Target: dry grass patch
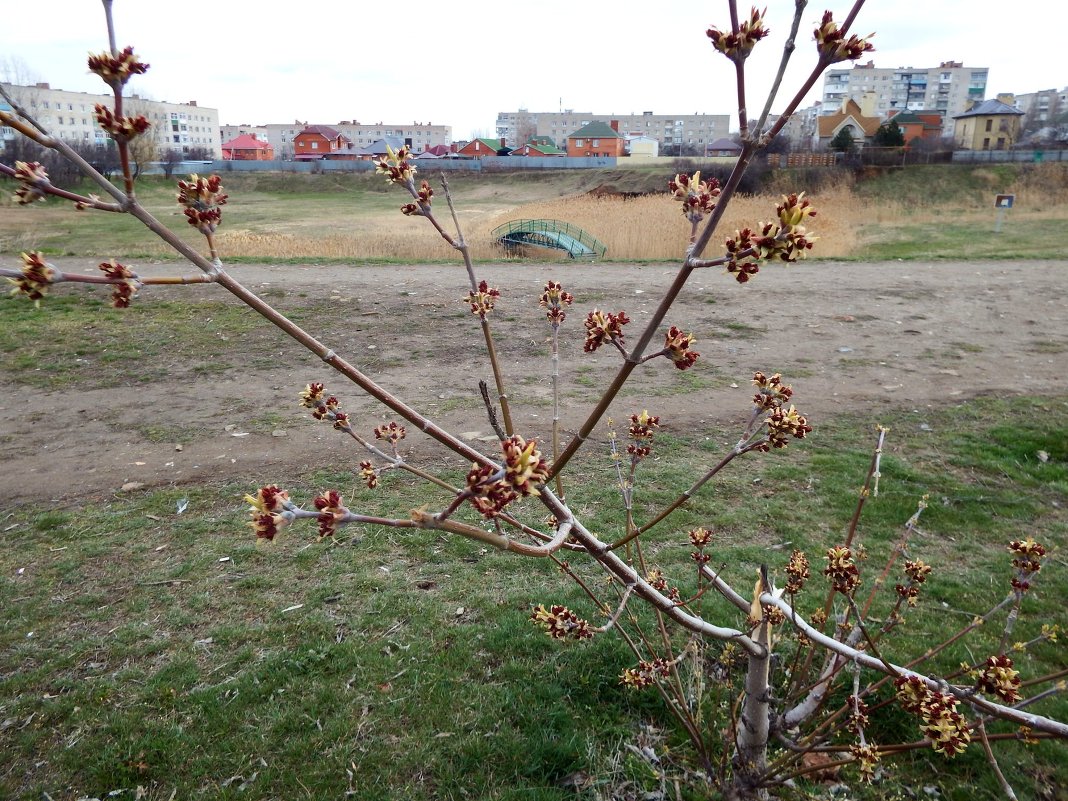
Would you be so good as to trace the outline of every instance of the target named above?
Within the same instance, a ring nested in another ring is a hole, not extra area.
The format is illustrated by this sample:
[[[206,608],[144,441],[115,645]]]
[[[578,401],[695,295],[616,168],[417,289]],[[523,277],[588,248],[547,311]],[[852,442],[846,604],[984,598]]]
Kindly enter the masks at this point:
[[[563,220],[581,227],[607,245],[609,258],[620,260],[667,260],[681,258],[690,228],[680,212],[680,206],[664,195],[650,195],[629,199],[585,195],[523,205],[506,215],[501,215],[493,221],[494,225],[521,218]],[[846,187],[839,186],[810,196],[819,212],[813,227],[820,238],[819,255],[826,257],[842,257],[850,255],[856,243],[855,230],[858,225],[872,221],[875,216],[892,215],[893,209],[881,209],[877,213],[859,208],[856,199]],[[755,196],[739,196],[734,199],[721,225],[719,241],[740,228],[757,224],[773,218],[781,195],[762,194]],[[708,251],[708,255],[716,255],[717,245]]]

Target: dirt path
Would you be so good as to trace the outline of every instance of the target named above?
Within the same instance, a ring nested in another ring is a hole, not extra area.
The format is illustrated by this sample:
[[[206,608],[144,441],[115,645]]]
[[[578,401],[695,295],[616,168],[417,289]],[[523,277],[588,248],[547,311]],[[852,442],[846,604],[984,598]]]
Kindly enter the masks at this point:
[[[943,405],[980,394],[1068,393],[1068,262],[844,264],[825,262],[766,268],[749,286],[740,286],[716,269],[692,278],[667,323],[695,332],[702,358],[695,369],[683,374],[660,358],[638,369],[639,378],[611,410],[620,419],[647,406],[675,431],[690,432],[746,416],[752,370],[781,371],[794,388],[797,405],[815,421],[841,410],[861,412]],[[315,423],[297,404],[297,393],[309,381],[325,381],[365,432],[390,417],[278,334],[246,342],[233,337],[202,357],[208,361],[226,351],[240,364],[245,347],[277,349],[277,360],[211,378],[181,377],[100,390],[89,380],[62,391],[44,392],[5,379],[0,411],[0,506],[111,494],[130,481],[148,487],[243,476],[263,481],[294,478],[319,465],[356,465],[362,455],[326,426]],[[270,295],[288,285],[333,311],[308,324],[312,332],[432,419],[475,442],[491,433],[477,395],[477,379],[490,377],[477,324],[460,300],[466,291],[463,270],[455,266],[313,267],[240,265],[230,271],[258,292]],[[634,338],[675,271],[670,265],[568,264],[510,264],[479,269],[487,281],[506,290],[493,320],[521,433],[544,436],[552,420],[546,341],[548,330],[536,302],[546,279],[560,280],[577,299],[563,330],[564,425],[574,427],[620,361],[614,352],[582,353],[582,321],[588,309],[625,310],[633,320],[626,332]],[[146,291],[137,303],[152,303],[178,292],[219,297],[221,290],[206,288]],[[446,456],[415,436],[407,441],[428,460]],[[137,267],[144,274],[174,274],[175,267]],[[96,265],[67,263],[63,269],[91,269]]]

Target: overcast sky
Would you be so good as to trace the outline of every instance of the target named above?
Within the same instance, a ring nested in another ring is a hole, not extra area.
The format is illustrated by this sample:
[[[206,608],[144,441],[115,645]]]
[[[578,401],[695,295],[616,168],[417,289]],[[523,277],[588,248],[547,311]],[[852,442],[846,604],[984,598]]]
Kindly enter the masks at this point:
[[[711,25],[730,27],[723,0],[622,0],[611,5],[552,0],[532,4],[507,0],[476,4],[437,1],[312,3],[223,0],[193,7],[153,0],[114,0],[118,47],[131,44],[152,69],[131,81],[127,90],[155,100],[188,101],[219,109],[221,124],[309,123],[334,124],[342,120],[407,124],[413,121],[452,125],[454,138],[494,134],[497,113],[522,107],[536,112],[569,109],[598,113],[734,114],[734,77],[728,61],[713,50],[704,32]],[[1007,3],[990,0],[868,0],[853,30],[861,35],[874,31],[877,67],[932,67],[947,59],[990,70],[986,97],[1063,87],[1068,81],[1063,39],[1068,28],[1068,2]],[[0,26],[0,59],[17,75],[67,90],[101,92],[104,84],[85,70],[86,54],[107,48],[103,14],[99,0],[40,0],[40,15],[27,6],[22,22]],[[793,0],[763,0],[771,33],[749,59],[750,108],[761,106],[788,29]],[[847,1],[809,4],[793,64],[808,69],[815,60],[811,33],[826,7],[842,20],[849,7]],[[804,105],[819,98],[820,81]],[[795,92],[800,78],[784,88]]]

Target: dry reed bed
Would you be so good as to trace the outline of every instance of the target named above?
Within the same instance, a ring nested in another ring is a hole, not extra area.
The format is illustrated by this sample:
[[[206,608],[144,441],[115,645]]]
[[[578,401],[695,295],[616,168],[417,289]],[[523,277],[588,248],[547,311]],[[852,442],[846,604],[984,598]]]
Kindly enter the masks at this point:
[[[630,198],[581,195],[507,206],[507,192],[491,207],[464,207],[464,198],[458,198],[460,216],[474,259],[500,260],[506,257],[489,235],[496,226],[514,219],[558,219],[581,227],[606,245],[610,260],[672,260],[682,257],[689,229],[678,206],[666,193]],[[448,261],[456,256],[426,222],[392,211],[361,218],[356,227],[347,230],[313,221],[296,221],[279,230],[221,229],[218,238],[223,253],[230,257],[415,261]],[[855,258],[872,226],[893,226],[925,216],[941,218],[949,211],[935,200],[866,200],[854,192],[850,181],[845,179],[809,195],[819,213],[810,227],[818,237],[815,254],[829,258]],[[1016,216],[1062,217],[1068,202],[1068,171],[1049,163],[1024,172],[1008,187],[994,168],[985,173],[988,189],[954,206],[952,210],[959,220],[987,214],[995,193],[1009,191],[1017,194]],[[773,219],[780,193],[735,197],[706,256],[721,254],[723,240],[735,230]],[[484,187],[481,193],[497,200],[501,190]],[[450,225],[443,203],[438,209],[444,224]],[[552,251],[538,251],[539,258],[551,258]],[[160,244],[159,255],[167,253]]]
[[[475,259],[503,259],[503,251],[494,243],[489,233],[498,225],[514,219],[557,219],[579,226],[608,246],[608,257],[617,260],[669,260],[682,257],[689,231],[680,206],[664,194],[630,198],[582,196],[525,204],[504,212],[497,210],[464,215],[465,232]],[[274,231],[256,232],[246,229],[220,229],[218,240],[221,251],[229,257],[362,259],[412,261],[447,260],[455,256],[428,224],[419,220],[406,218],[398,213],[373,227],[361,225],[361,230],[335,233]],[[829,257],[848,257],[856,245],[855,229],[861,224],[892,218],[894,209],[862,209],[847,188],[839,187],[811,196],[819,212],[812,226],[819,238],[819,255]],[[740,228],[774,218],[778,195],[736,197],[721,225],[721,234],[707,255],[718,255],[723,238]]]

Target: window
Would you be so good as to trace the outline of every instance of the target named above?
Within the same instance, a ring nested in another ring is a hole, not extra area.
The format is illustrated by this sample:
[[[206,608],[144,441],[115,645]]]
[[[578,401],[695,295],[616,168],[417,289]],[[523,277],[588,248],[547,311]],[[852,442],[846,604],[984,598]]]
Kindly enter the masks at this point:
[[[318,144],[320,144],[316,141],[312,141],[314,142],[311,142],[311,148],[314,149],[318,149]]]
[[[992,119],[987,119],[985,123],[985,131],[988,132],[992,131],[992,127],[993,121]]]
[[[591,143],[592,148],[593,147],[599,147],[600,145],[600,140],[598,139],[593,139]]]

